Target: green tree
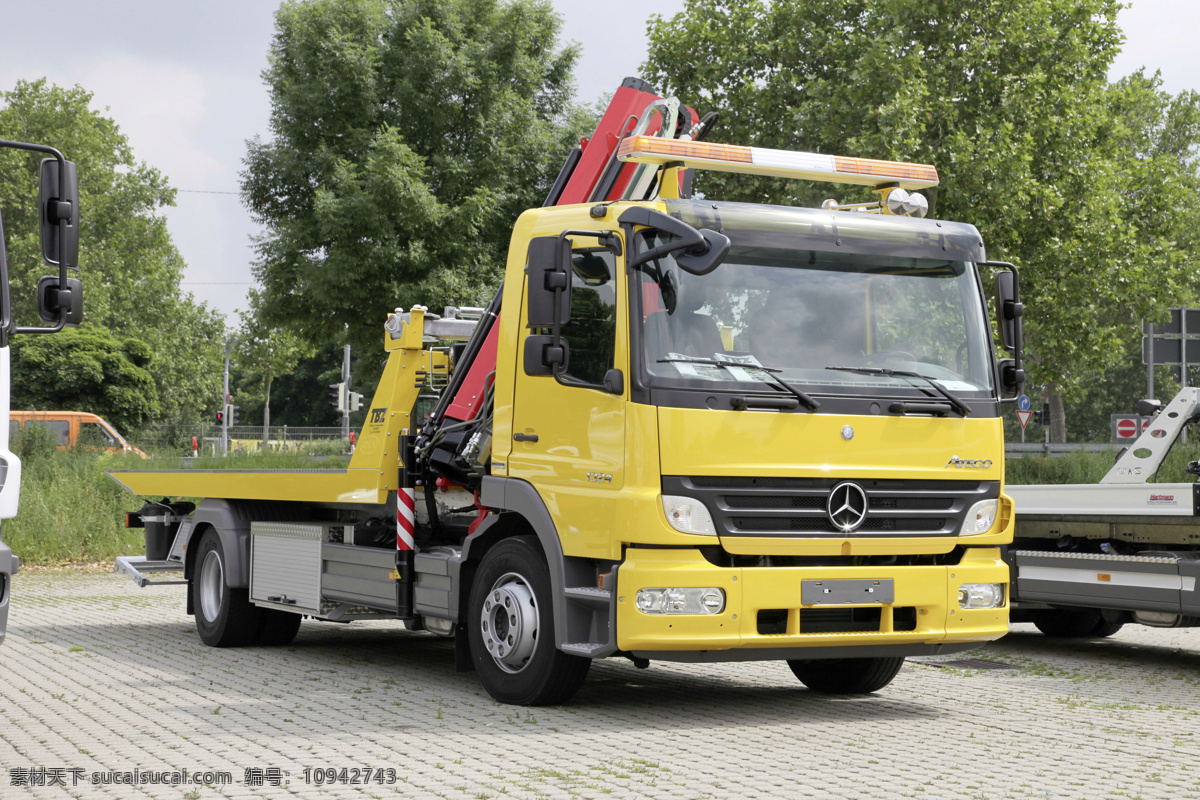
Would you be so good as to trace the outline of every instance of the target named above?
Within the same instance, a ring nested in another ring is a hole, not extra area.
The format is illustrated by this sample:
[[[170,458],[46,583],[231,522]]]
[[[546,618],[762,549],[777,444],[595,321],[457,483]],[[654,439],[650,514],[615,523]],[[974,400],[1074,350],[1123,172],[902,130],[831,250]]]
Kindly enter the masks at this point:
[[[256,276],[263,284],[267,321],[293,328],[313,342],[343,341],[345,326],[355,347],[375,347],[387,312],[419,302],[436,309],[447,303],[479,304],[490,298],[501,277],[512,224],[522,210],[540,204],[587,116],[570,106],[575,46],[555,49],[560,20],[545,0],[291,0],[279,9],[265,77],[272,97],[271,139],[250,141],[242,179],[243,200],[267,231],[258,242]]]
[[[59,334],[15,337],[12,342],[12,407],[23,410],[67,410],[88,411],[102,416],[123,432],[129,432],[159,414],[159,398],[150,367],[153,358],[150,346],[140,339],[120,337],[96,325],[63,330]]]
[[[262,303],[260,294],[252,289],[250,296],[251,312],[241,312],[242,323],[237,336],[237,348],[241,365],[250,375],[262,397],[263,415],[263,444],[270,442],[270,409],[272,384],[275,379],[294,370],[301,360],[313,354],[313,347],[288,330],[270,326],[264,322],[261,313]]]
[[[225,326],[219,315],[179,289],[184,263],[170,238],[161,209],[174,204],[175,193],[159,171],[137,160],[115,121],[90,109],[92,95],[81,87],[63,89],[41,81],[18,81],[13,91],[0,92],[0,130],[5,138],[51,144],[77,164],[80,189],[81,271],[85,319],[81,330],[95,325],[121,339],[131,336],[153,344],[152,382],[155,389],[149,420],[175,422],[194,421],[220,398],[220,342]],[[51,270],[42,266],[37,213],[39,155],[4,149],[0,154],[0,206],[3,210],[14,311],[19,325],[39,325],[36,310],[37,279]],[[85,395],[64,393],[57,401],[53,381],[42,390],[47,406],[63,408],[70,401],[79,410],[97,411],[108,399],[97,394],[94,409]],[[133,402],[129,418],[143,418],[144,405]]]
[[[724,110],[722,129],[712,138],[745,144],[936,164],[944,173],[935,197],[937,216],[974,223],[984,236],[990,257],[1014,262],[1022,269],[1028,366],[1032,381],[1052,387],[1056,441],[1063,437],[1063,397],[1077,394],[1094,376],[1121,360],[1138,323],[1194,296],[1195,251],[1179,246],[1196,230],[1195,95],[1169,98],[1155,79],[1139,75],[1110,86],[1105,75],[1121,43],[1115,0],[956,0],[932,3],[909,0],[696,0],[672,19],[651,18],[648,79],[699,108]],[[816,204],[832,190],[775,179],[708,173],[697,176],[696,188],[715,197],[786,204]],[[837,187],[843,201],[869,199],[864,191]]]

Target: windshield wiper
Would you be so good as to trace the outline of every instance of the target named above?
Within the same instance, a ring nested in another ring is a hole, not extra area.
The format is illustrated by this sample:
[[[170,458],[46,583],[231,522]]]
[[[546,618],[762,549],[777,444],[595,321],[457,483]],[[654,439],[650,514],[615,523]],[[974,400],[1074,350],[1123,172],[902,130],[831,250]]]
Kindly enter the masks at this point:
[[[963,401],[940,384],[934,378],[916,372],[904,370],[894,370],[889,368],[842,366],[828,366],[824,369],[843,371],[857,372],[871,374],[880,374],[891,376],[918,378],[924,380],[931,386],[944,398],[949,401],[953,408],[963,417],[971,413],[970,407]]]
[[[765,367],[761,365],[711,359],[673,358],[658,359],[656,363],[683,363],[711,365],[726,368],[737,367],[761,371],[767,376],[769,384],[792,394],[810,409],[814,411],[820,408],[820,403],[814,398],[783,380],[775,377],[773,373],[780,373],[781,369]]]

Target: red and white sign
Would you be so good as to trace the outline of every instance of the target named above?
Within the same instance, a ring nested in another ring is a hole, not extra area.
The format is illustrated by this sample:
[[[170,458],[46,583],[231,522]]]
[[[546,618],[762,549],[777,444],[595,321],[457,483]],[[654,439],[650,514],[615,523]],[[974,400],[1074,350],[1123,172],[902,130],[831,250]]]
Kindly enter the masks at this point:
[[[1127,418],[1118,420],[1116,424],[1116,430],[1119,438],[1136,438],[1138,434],[1137,419]]]
[[[1025,429],[1033,413],[1031,410],[1017,410],[1016,413],[1020,422],[1022,429]]]

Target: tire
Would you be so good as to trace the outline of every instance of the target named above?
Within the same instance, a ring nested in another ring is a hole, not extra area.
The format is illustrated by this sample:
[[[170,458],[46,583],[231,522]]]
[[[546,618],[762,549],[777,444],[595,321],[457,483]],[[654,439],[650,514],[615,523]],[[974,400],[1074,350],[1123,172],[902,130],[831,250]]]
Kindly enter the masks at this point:
[[[1094,633],[1097,629],[1101,629],[1106,624],[1102,613],[1097,609],[1066,610],[1062,609],[1037,610],[1032,622],[1044,635],[1057,638],[1084,638],[1103,634]]]
[[[868,694],[883,688],[892,681],[904,663],[904,657],[878,657],[823,660],[788,660],[787,664],[798,679],[811,690],[821,693],[843,695]]]
[[[549,570],[539,545],[531,536],[508,538],[487,551],[473,580],[466,623],[472,661],[485,690],[499,702],[517,705],[550,705],[563,703],[573,696],[582,684],[591,665],[591,659],[562,653],[555,646],[553,609]]]
[[[228,587],[226,561],[219,535],[212,528],[201,536],[197,550],[195,566],[189,588],[191,593],[197,630],[202,641],[211,647],[235,647],[251,644],[256,638],[262,615],[260,609],[249,602],[248,589]]]
[[[265,646],[281,646],[289,644],[293,641],[299,630],[302,618],[301,614],[275,609],[259,608],[261,619],[256,634],[255,640],[257,644]]]
[[[1123,628],[1125,622],[1121,621],[1111,621],[1102,616],[1090,633],[1090,636],[1100,638],[1106,638],[1113,635]]]

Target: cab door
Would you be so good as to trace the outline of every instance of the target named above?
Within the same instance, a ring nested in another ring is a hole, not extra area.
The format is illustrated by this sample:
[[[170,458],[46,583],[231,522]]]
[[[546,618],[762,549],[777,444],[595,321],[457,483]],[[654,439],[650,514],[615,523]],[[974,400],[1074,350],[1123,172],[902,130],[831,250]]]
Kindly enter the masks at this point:
[[[567,347],[566,363],[559,374],[536,374],[539,366],[523,362],[533,354],[525,346],[526,337],[546,334],[547,329],[528,327],[528,308],[523,306],[513,406],[512,450],[508,460],[508,476],[529,481],[537,489],[555,522],[566,554],[609,558],[616,511],[615,496],[623,486],[625,469],[625,409],[628,381],[622,377],[620,394],[604,387],[609,371],[615,369],[628,376],[627,311],[623,259],[607,249],[576,246],[572,253],[570,320],[559,328]]]

